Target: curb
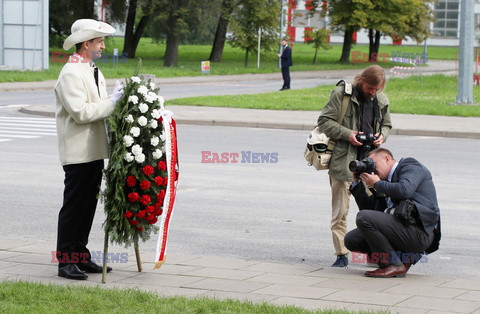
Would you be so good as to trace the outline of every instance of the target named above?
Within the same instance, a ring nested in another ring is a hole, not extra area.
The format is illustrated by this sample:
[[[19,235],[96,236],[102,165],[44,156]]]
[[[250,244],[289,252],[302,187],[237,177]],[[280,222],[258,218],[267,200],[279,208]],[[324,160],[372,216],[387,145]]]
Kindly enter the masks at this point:
[[[279,123],[257,122],[234,121],[222,120],[211,120],[187,119],[177,118],[176,121],[179,124],[194,125],[217,126],[242,127],[275,129],[296,130],[306,130],[310,131],[312,129],[312,125]],[[456,138],[480,139],[480,132],[469,132],[447,131],[426,130],[412,129],[403,129],[393,128],[390,133],[394,135],[419,136],[437,137]],[[55,113],[51,111],[29,109],[29,107],[22,107],[19,111],[26,114],[38,115],[46,117],[55,117]]]

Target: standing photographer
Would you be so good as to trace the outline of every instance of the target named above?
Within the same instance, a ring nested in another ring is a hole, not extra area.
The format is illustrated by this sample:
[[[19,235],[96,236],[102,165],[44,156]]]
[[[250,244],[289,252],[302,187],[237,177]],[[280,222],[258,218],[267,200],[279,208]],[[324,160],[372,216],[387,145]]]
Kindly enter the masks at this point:
[[[318,119],[318,128],[336,142],[331,159],[329,169],[329,174],[332,198],[332,212],[331,227],[334,247],[337,258],[332,267],[344,267],[348,265],[347,255],[348,251],[344,244],[344,238],[347,230],[346,221],[349,205],[349,186],[352,179],[352,175],[348,168],[349,162],[363,159],[366,153],[379,146],[386,140],[392,127],[389,109],[389,101],[386,95],[380,92],[384,89],[386,82],[384,70],[375,64],[367,68],[360,74],[355,77],[353,85],[353,91],[343,119],[341,125],[337,121],[341,113],[342,102],[345,90],[344,86],[337,86],[330,96],[329,100]]]
[[[345,245],[349,250],[368,253],[370,257],[374,256],[378,261],[379,268],[373,271],[367,271],[364,276],[373,277],[404,277],[412,263],[416,263],[423,252],[430,253],[438,250],[440,238],[440,213],[437,201],[436,192],[430,171],[418,161],[412,158],[403,158],[397,163],[390,151],[382,147],[367,154],[367,158],[359,162],[354,162],[350,169],[356,172],[352,185],[350,189],[360,210],[356,219],[357,228],[346,234]],[[373,195],[367,195],[364,183],[373,189]]]

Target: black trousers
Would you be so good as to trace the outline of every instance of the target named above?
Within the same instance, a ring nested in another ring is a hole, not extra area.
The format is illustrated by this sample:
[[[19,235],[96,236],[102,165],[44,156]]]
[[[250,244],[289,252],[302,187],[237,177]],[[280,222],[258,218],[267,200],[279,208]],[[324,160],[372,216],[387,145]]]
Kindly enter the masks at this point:
[[[60,211],[58,221],[57,244],[57,258],[60,267],[70,263],[76,263],[88,261],[91,259],[90,252],[87,248],[88,240],[92,225],[97,205],[97,196],[99,192],[104,164],[104,159],[85,163],[62,166],[65,172],[63,205]]]
[[[385,267],[391,264],[399,266],[404,262],[416,262],[424,250],[427,249],[433,240],[433,233],[429,236],[420,225],[405,225],[399,218],[383,212],[371,210],[362,210],[357,214],[356,221],[357,228],[347,233],[344,240],[347,248],[353,252],[358,252],[367,253],[372,261],[376,263],[378,261],[379,267]]]
[[[289,68],[288,66],[286,67],[282,67],[282,77],[284,82],[282,88],[290,88],[290,80],[291,82]]]

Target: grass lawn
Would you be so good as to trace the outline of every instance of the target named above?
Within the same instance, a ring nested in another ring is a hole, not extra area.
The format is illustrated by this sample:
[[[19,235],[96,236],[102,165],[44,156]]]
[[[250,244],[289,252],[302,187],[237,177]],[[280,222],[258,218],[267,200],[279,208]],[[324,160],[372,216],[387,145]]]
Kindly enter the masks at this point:
[[[211,45],[179,45],[178,66],[169,68],[163,66],[163,57],[165,50],[165,44],[153,42],[150,38],[141,38],[135,58],[143,58],[142,73],[154,74],[158,77],[201,76],[201,62],[209,59]],[[244,68],[244,52],[238,48],[233,48],[226,44],[224,51],[222,62],[211,64],[211,75],[218,75],[252,73],[268,73],[279,72],[277,51],[267,53],[262,52],[260,69],[256,68],[256,55],[250,55],[248,67]],[[296,42],[293,46],[293,59],[294,65],[290,70],[295,71],[304,71],[366,68],[369,64],[363,63],[339,64],[338,60],[341,53],[342,45],[337,44],[330,50],[326,51],[320,50],[317,57],[317,64],[313,65],[314,48],[310,45]],[[104,52],[104,58],[96,61],[106,78],[121,78],[131,76],[135,71],[138,62],[134,59],[121,58],[117,68],[113,63],[111,55],[114,48],[118,48],[121,54],[123,46],[123,37],[107,38],[106,44],[107,48]],[[33,81],[56,80],[64,62],[61,54],[66,52],[60,48],[50,48],[50,69],[42,72],[22,71],[1,71],[0,82]],[[428,59],[440,59],[453,60],[458,47],[428,47]],[[386,53],[391,57],[393,52],[423,54],[423,45],[411,46],[404,46],[382,45],[378,54]],[[352,52],[368,53],[368,45],[353,45]],[[384,67],[391,67],[399,63],[379,62],[378,64]],[[69,53],[73,52],[72,48]]]
[[[321,311],[313,312],[289,306],[280,307],[267,304],[258,304],[229,300],[223,301],[205,298],[188,299],[183,297],[162,298],[152,293],[148,293],[130,289],[129,290],[105,289],[97,287],[90,287],[46,285],[37,283],[15,282],[2,282],[0,286],[0,313],[7,313],[176,313],[254,313],[258,314],[265,313],[283,313],[287,314],[294,313],[350,313],[346,311]]]
[[[437,75],[433,76],[417,76],[401,79],[391,79],[388,83],[385,91],[391,103],[390,112],[395,113],[473,117],[480,117],[480,106],[452,105],[457,95],[457,84],[456,77]],[[321,111],[325,105],[334,86],[322,86],[314,88],[257,94],[228,96],[195,97],[169,100],[168,105],[181,105],[227,107],[261,109],[288,110],[308,110]],[[480,99],[480,87],[474,87],[474,99]]]

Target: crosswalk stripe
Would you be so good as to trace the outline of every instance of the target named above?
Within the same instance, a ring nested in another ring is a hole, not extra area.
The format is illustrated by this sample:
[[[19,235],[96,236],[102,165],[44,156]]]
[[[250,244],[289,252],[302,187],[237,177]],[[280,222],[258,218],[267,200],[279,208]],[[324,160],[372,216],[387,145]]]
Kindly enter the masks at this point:
[[[42,136],[57,136],[55,119],[51,118],[20,117],[0,117],[0,142],[4,142],[11,141],[15,139],[31,139],[38,138]]]

